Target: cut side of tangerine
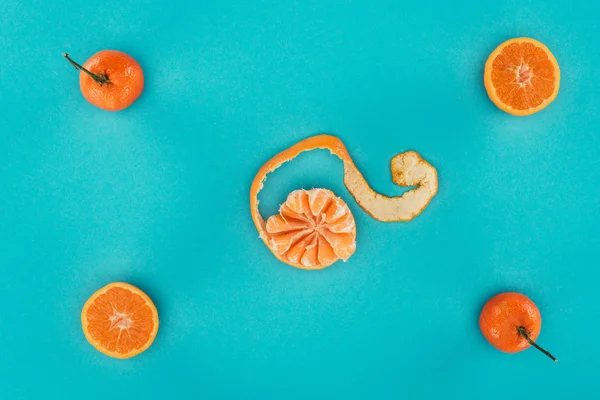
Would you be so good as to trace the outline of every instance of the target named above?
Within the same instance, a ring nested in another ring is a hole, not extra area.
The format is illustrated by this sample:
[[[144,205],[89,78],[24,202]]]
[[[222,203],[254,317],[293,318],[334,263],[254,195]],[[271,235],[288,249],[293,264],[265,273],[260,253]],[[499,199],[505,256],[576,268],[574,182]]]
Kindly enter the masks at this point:
[[[436,194],[438,189],[437,170],[415,152],[411,151],[399,154],[392,158],[391,165],[392,179],[395,184],[405,187],[414,186],[415,188],[406,192],[402,196],[389,197],[376,192],[371,188],[355,165],[344,144],[339,138],[329,135],[317,135],[303,140],[276,155],[264,164],[257,173],[252,183],[250,191],[250,203],[251,215],[260,237],[275,256],[282,261],[298,268],[308,268],[302,264],[302,258],[299,263],[291,260],[276,246],[277,242],[273,240],[273,236],[279,232],[269,232],[267,225],[260,213],[258,195],[262,189],[268,174],[278,168],[283,164],[293,159],[303,152],[318,149],[327,149],[343,161],[344,175],[344,184],[357,202],[367,213],[377,220],[387,222],[409,221],[421,213]],[[337,259],[345,259],[342,253],[337,253]],[[325,263],[315,265],[323,268],[331,264]],[[305,246],[310,246],[313,242],[307,241]],[[282,205],[282,210],[287,210]],[[297,229],[303,229],[303,225]]]
[[[313,189],[311,190],[297,190],[289,194],[288,198],[281,206],[279,215],[271,216],[266,223],[266,231],[269,236],[270,247],[279,259],[291,265],[304,269],[321,269],[331,265],[340,259],[346,261],[356,250],[356,227],[354,218],[345,202],[328,189]]]
[[[130,358],[148,349],[154,340],[158,330],[159,323],[157,310],[150,298],[139,289],[127,283],[115,282],[104,287],[93,294],[85,304],[81,314],[82,326],[86,339],[99,351],[109,356],[117,358]]]
[[[489,97],[500,109],[510,114],[518,116],[526,116],[537,112],[548,106],[557,96],[560,85],[560,69],[554,56],[547,47],[538,41],[530,38],[516,38],[504,42],[493,51],[486,62],[484,74],[484,83]]]

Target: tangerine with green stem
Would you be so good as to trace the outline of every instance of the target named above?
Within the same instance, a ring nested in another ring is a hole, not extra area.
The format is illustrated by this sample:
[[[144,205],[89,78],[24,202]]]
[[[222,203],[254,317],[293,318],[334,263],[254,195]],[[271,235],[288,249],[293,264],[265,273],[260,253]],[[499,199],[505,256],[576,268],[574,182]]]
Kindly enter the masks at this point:
[[[80,71],[80,88],[83,95],[90,103],[102,109],[110,111],[117,111],[122,110],[132,105],[142,93],[144,86],[144,77],[142,69],[138,62],[126,53],[113,50],[104,50],[95,54],[82,66],[70,58],[66,52],[62,54],[71,65]]]
[[[556,362],[557,360],[554,356],[535,342],[541,330],[541,315],[538,308],[528,297],[520,293],[509,292],[499,294],[491,298],[484,306],[479,319],[480,328],[485,338],[495,347],[503,352],[514,353],[522,351],[532,346]]]

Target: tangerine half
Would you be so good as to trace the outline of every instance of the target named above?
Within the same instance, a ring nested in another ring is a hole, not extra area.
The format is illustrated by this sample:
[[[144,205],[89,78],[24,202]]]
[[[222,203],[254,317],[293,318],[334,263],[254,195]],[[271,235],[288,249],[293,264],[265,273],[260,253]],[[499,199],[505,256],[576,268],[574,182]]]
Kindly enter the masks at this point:
[[[340,259],[346,261],[356,250],[356,227],[354,218],[345,202],[328,189],[313,189],[311,190],[297,190],[290,193],[287,199],[280,207],[280,214],[268,218],[266,228],[273,251],[279,259],[291,265],[304,269],[321,269],[331,265]]]
[[[485,87],[489,97],[500,109],[510,114],[518,116],[525,116],[533,114],[547,107],[557,96],[560,85],[560,71],[559,66],[554,56],[547,47],[538,41],[530,38],[514,38],[503,43],[492,52],[485,65],[484,78]]]
[[[86,339],[99,351],[109,356],[117,358],[130,358],[148,349],[155,339],[159,326],[158,313],[151,299],[139,289],[127,283],[115,282],[104,287],[93,294],[86,302],[81,313],[82,326]]]

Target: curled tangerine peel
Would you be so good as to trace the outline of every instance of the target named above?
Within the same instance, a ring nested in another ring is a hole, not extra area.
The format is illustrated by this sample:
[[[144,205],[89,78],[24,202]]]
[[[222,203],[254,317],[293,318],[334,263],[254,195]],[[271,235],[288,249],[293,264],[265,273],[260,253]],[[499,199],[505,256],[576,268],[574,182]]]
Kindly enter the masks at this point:
[[[91,296],[84,305],[81,315],[82,326],[86,339],[99,351],[106,355],[121,359],[130,358],[148,349],[155,339],[159,326],[158,313],[151,299],[139,289],[129,284],[121,282],[114,282],[100,289]]]
[[[366,212],[379,221],[390,222],[409,221],[421,213],[436,194],[438,186],[437,173],[434,167],[420,157],[418,153],[411,151],[396,155],[391,161],[392,181],[399,186],[416,186],[416,188],[405,193],[401,196],[389,197],[376,192],[370,187],[354,163],[342,141],[338,138],[330,135],[317,135],[303,140],[276,155],[264,164],[257,173],[252,183],[250,193],[250,205],[252,218],[262,240],[278,259],[295,267],[303,268],[301,264],[291,263],[280,255],[273,249],[269,233],[266,229],[266,224],[259,211],[259,205],[258,194],[263,187],[268,174],[274,171],[286,162],[290,161],[303,152],[318,149],[327,149],[343,161],[344,172],[344,184],[357,202]]]
[[[350,210],[343,200],[327,189],[313,189],[308,191],[304,190],[297,190],[289,194],[288,198],[281,206],[279,215],[271,216],[266,223],[266,231],[269,236],[270,247],[279,259],[291,265],[304,269],[321,269],[331,265],[340,259],[346,261],[356,250],[356,227],[354,218]]]
[[[484,82],[488,95],[497,107],[510,114],[518,116],[525,116],[533,114],[547,107],[557,96],[560,85],[560,69],[555,57],[545,45],[535,39],[527,38],[514,38],[503,43],[492,52],[485,65]]]

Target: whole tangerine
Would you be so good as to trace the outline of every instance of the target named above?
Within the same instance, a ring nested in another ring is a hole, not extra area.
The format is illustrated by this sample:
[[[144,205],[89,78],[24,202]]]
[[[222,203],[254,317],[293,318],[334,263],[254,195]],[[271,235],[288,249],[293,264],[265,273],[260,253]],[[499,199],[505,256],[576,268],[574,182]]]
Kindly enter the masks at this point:
[[[527,297],[521,293],[508,292],[495,295],[484,305],[479,321],[480,328],[485,338],[496,348],[507,353],[516,353],[533,346],[556,362],[556,358],[547,351],[535,343],[541,329],[541,315],[536,305]]]
[[[95,54],[87,60],[83,66],[72,60],[66,52],[62,54],[80,73],[80,90],[88,102],[102,109],[110,111],[119,111],[131,106],[142,93],[144,86],[144,75],[141,67],[135,59],[123,52],[112,50],[104,50]]]

